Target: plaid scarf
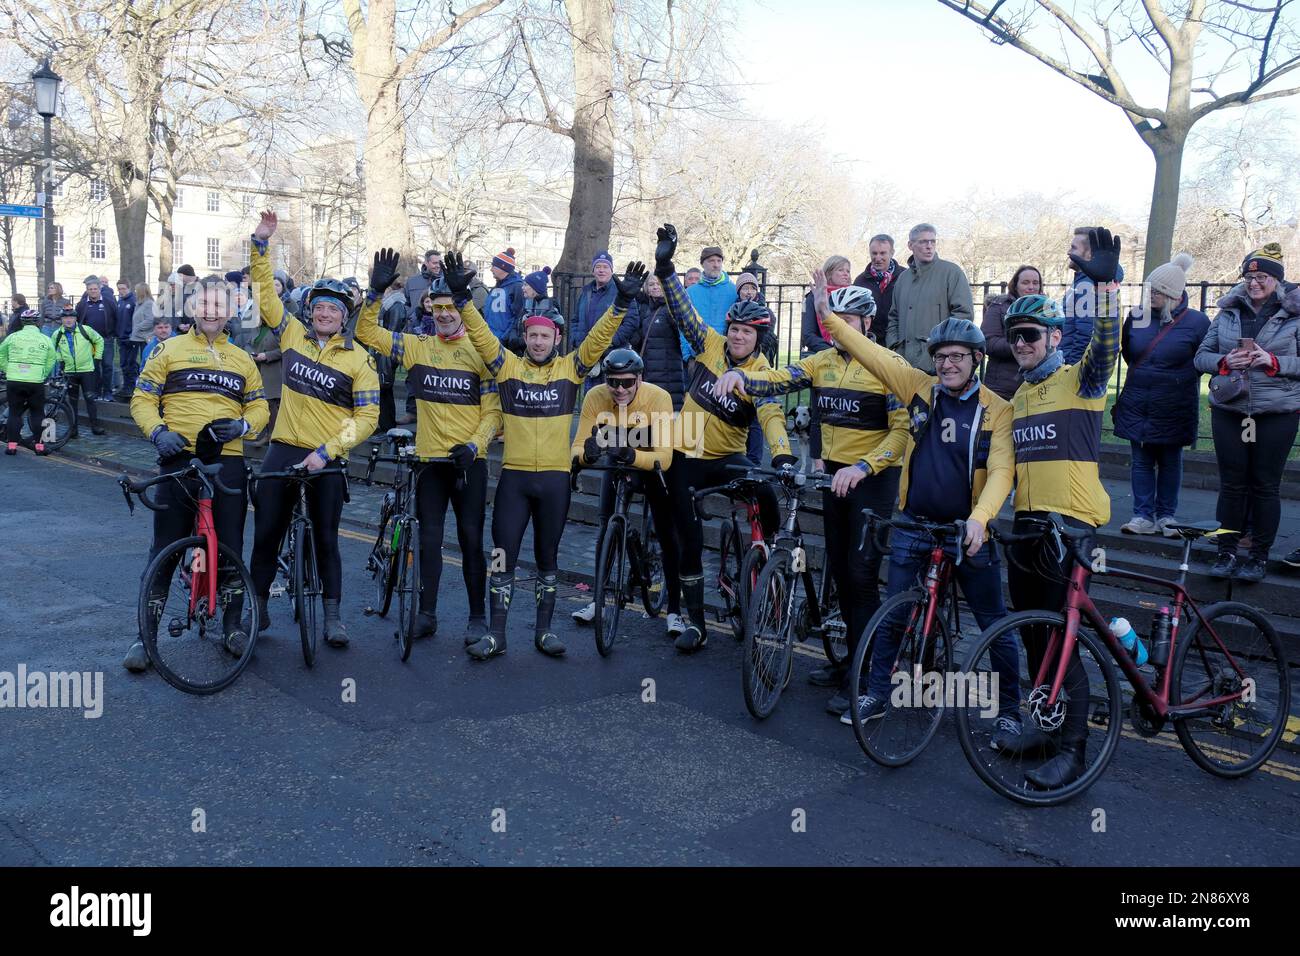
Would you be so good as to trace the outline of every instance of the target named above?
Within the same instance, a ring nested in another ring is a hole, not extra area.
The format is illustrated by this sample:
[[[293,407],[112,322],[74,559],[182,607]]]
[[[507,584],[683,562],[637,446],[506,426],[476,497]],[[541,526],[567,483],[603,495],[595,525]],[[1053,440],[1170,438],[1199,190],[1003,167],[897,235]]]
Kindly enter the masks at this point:
[[[879,291],[883,294],[891,283],[896,274],[895,263],[891,260],[889,268],[883,272],[879,272],[873,267],[869,267],[868,272],[871,278],[877,281],[879,285]]]

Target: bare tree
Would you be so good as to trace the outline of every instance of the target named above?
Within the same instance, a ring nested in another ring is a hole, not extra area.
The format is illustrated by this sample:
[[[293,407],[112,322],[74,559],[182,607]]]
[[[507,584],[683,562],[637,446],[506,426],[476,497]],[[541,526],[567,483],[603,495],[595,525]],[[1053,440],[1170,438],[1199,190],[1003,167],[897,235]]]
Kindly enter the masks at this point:
[[[1288,8],[1300,9],[1294,0],[1239,2],[1235,0],[1187,0],[1172,12],[1158,0],[1096,0],[1071,7],[1053,0],[1020,0],[979,3],[968,0],[937,0],[943,5],[978,25],[994,43],[1013,46],[1120,109],[1156,159],[1156,170],[1147,230],[1145,259],[1148,269],[1170,260],[1177,215],[1184,148],[1194,125],[1217,111],[1296,94],[1300,87],[1280,88],[1278,82],[1300,68],[1300,36]],[[1120,49],[1139,48],[1157,63],[1167,78],[1163,104],[1145,104],[1132,92],[1119,63]],[[1092,137],[1080,130],[1078,141],[1082,148],[1097,148]],[[1054,37],[1052,52],[1039,38]],[[1088,12],[1077,16],[1070,11],[1082,5]]]

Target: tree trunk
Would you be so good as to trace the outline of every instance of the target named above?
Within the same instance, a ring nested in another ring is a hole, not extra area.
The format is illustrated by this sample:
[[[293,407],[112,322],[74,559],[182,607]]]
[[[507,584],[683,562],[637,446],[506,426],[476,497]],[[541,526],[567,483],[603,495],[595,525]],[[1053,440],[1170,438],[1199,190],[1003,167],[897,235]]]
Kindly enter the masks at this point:
[[[174,178],[168,174],[164,192],[157,204],[160,224],[159,263],[158,282],[165,282],[173,270],[174,242],[174,218],[173,214],[176,195],[176,184]]]
[[[574,147],[573,180],[567,231],[557,272],[587,272],[592,254],[608,247],[613,207],[614,162],[613,111],[613,7],[610,0],[565,0],[573,41],[574,77],[574,117],[572,131]]]
[[[1145,249],[1144,278],[1155,268],[1170,261],[1177,217],[1183,156],[1187,133],[1167,129],[1166,134],[1147,142],[1157,161],[1147,231]]]
[[[133,285],[138,282],[148,280],[145,268],[145,235],[149,206],[149,184],[143,177],[136,174],[136,169],[149,169],[148,162],[142,167],[129,162],[118,163],[119,181],[111,186],[113,211],[119,250],[119,276]]]

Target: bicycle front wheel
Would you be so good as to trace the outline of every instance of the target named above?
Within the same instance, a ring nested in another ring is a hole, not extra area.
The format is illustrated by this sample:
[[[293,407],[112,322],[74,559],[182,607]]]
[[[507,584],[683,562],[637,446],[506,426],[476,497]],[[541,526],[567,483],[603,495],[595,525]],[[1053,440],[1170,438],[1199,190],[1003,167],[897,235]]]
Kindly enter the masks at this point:
[[[323,610],[323,593],[318,569],[314,537],[310,523],[305,521],[296,524],[294,531],[293,571],[294,577],[293,587],[295,614],[298,624],[304,661],[309,668],[313,666],[316,658]]]
[[[409,659],[417,626],[421,590],[420,579],[420,559],[418,543],[418,523],[412,518],[400,522],[399,543],[395,556],[399,566],[396,588],[399,612],[395,637],[399,644],[400,659],[404,662]]]
[[[767,558],[767,551],[761,547],[751,547],[745,554],[740,566],[737,588],[739,609],[739,614],[733,621],[733,628],[737,622],[742,628],[734,635],[737,641],[743,641],[747,631],[749,616],[748,611],[752,597],[758,586],[758,580]]]
[[[723,523],[720,535],[718,591],[724,602],[724,615],[732,629],[734,638],[738,642],[743,641],[745,622],[745,609],[741,599],[741,565],[742,557],[739,545],[739,540],[734,520]]]
[[[992,790],[1015,802],[1031,806],[1059,805],[1088,789],[1102,775],[1117,746],[1126,716],[1118,673],[1106,644],[1083,624],[1077,632],[1078,672],[1071,665],[1054,704],[1048,704],[1052,676],[1056,671],[1066,623],[1063,614],[1029,610],[1009,615],[982,632],[953,682],[959,698],[954,703],[961,746],[974,771]],[[1067,783],[1046,787],[1036,775],[1041,767],[1061,751],[1078,754],[1077,771]],[[1023,647],[1051,650],[1046,681],[1040,685]],[[1007,735],[1004,717],[1019,723],[1020,734]],[[1085,720],[1071,728],[1072,714],[1084,710]],[[1072,683],[1071,673],[1083,678]],[[1085,698],[1072,701],[1072,694]]]
[[[822,615],[822,643],[828,661],[834,665],[844,664],[849,656],[848,629],[843,614],[834,582],[834,576],[830,573],[829,559],[824,556],[822,571],[820,576],[818,597]]]
[[[897,594],[885,601],[867,624],[850,668],[850,714],[855,735],[865,755],[883,766],[900,767],[912,761],[925,749],[939,728],[945,709],[944,689],[952,669],[950,636],[943,616],[936,614],[929,631],[924,624],[930,598],[926,591],[915,589]],[[857,698],[868,693],[874,655],[888,656],[888,686],[882,692],[886,701],[884,712],[864,720]]]
[[[228,545],[219,542],[216,572],[218,584],[215,605],[210,603],[206,581],[211,560],[203,537],[193,536],[177,540],[161,550],[149,564],[143,577],[137,609],[140,638],[153,665],[166,682],[185,692],[202,695],[215,693],[230,685],[251,661],[258,633],[252,579],[242,561]],[[242,654],[234,656],[224,647],[224,635],[240,631],[248,637]],[[191,594],[197,580],[197,593]]]
[[[614,515],[609,518],[600,541],[597,554],[597,570],[593,595],[596,610],[593,620],[596,648],[602,657],[609,656],[618,633],[621,615],[625,601],[624,577],[626,573],[626,526],[624,516]]]
[[[379,531],[367,561],[367,570],[371,579],[373,590],[370,612],[384,618],[389,611],[397,578],[398,565],[394,546],[396,531],[393,515],[386,500],[381,516]]]
[[[52,401],[47,402],[41,423],[42,434],[37,440],[42,441],[48,451],[57,451],[63,448],[69,441],[76,418],[76,413],[69,400],[65,397],[56,402]]]
[[[790,553],[782,550],[773,554],[764,564],[749,599],[748,614],[742,658],[742,685],[747,708],[756,719],[764,719],[772,713],[788,680],[793,663],[793,595],[796,580],[790,569]]]
[[[1223,602],[1206,609],[1203,615],[1214,633],[1210,633],[1197,619],[1185,637],[1180,637],[1173,664],[1170,707],[1191,710],[1189,716],[1174,719],[1175,732],[1187,753],[1199,767],[1220,777],[1233,778],[1248,775],[1264,763],[1277,747],[1287,723],[1291,701],[1287,660],[1278,635],[1266,617],[1253,607],[1237,602]]]

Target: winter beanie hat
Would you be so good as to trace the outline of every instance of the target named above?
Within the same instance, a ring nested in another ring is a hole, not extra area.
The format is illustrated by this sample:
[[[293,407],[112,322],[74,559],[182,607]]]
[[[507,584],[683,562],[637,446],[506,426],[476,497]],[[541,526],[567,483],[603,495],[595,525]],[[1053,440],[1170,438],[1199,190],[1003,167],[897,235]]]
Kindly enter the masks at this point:
[[[539,298],[546,298],[549,280],[548,277],[552,269],[548,266],[540,270],[529,274],[525,277],[524,282],[534,290]]]
[[[1189,254],[1182,252],[1175,256],[1171,262],[1159,266],[1152,271],[1147,280],[1151,290],[1162,294],[1176,302],[1180,300],[1185,290],[1187,279],[1187,273],[1194,261]]]
[[[593,256],[591,264],[593,268],[599,262],[605,262],[613,269],[613,260],[611,254],[606,250],[599,251]]]
[[[752,285],[759,290],[759,284],[757,278],[752,273],[746,272],[741,272],[735,279],[735,285],[738,297],[743,287],[747,285]]]
[[[514,273],[516,268],[515,259],[515,250],[511,247],[493,257],[492,262],[492,266],[500,269],[509,274]]]
[[[1242,276],[1258,273],[1269,275],[1280,281],[1284,279],[1284,268],[1282,250],[1279,243],[1269,243],[1248,255],[1242,263]]]
[[[703,249],[700,256],[700,263],[703,264],[709,257],[716,256],[725,260],[721,247],[715,246],[710,246]]]

